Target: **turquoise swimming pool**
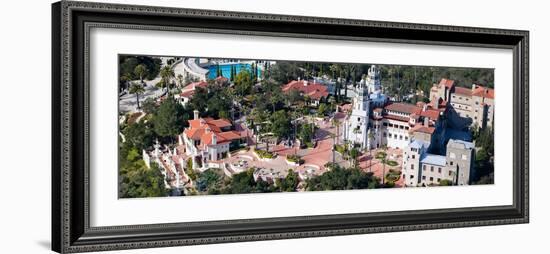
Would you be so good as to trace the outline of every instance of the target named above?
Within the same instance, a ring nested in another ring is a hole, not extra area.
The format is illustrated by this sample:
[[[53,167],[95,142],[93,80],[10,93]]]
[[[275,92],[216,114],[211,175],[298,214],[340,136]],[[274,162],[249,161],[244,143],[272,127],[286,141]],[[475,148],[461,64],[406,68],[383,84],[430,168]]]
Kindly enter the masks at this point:
[[[251,70],[251,66],[250,64],[242,63],[226,63],[228,64],[223,63],[225,64],[220,64],[219,67],[221,69],[222,73],[223,76],[230,79],[231,73],[231,66],[235,66],[237,75],[242,69],[249,71]],[[213,79],[217,78],[217,71],[218,65],[213,64],[215,65],[212,65],[208,66],[209,71],[208,76],[208,78]],[[261,72],[261,71],[258,67],[258,76],[260,76]]]

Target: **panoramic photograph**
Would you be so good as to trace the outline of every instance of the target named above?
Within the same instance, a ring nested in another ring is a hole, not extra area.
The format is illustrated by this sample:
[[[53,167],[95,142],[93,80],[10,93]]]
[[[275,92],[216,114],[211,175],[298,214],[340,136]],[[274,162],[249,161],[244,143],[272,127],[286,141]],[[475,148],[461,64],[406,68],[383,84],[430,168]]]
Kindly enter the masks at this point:
[[[243,59],[228,59],[179,56],[118,55],[118,127],[118,198],[133,198],[260,193],[353,190],[387,188],[422,188],[494,184],[494,131],[495,89],[493,69],[400,65],[373,63],[344,63]]]

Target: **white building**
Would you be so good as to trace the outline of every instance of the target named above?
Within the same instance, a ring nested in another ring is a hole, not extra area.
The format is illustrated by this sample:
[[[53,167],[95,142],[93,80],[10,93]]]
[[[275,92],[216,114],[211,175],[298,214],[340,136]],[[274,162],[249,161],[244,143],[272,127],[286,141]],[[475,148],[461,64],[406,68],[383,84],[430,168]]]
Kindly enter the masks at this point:
[[[193,168],[207,168],[213,166],[208,162],[215,162],[225,157],[229,151],[233,142],[237,143],[240,142],[241,137],[239,133],[230,129],[232,125],[230,121],[225,119],[199,118],[199,111],[194,111],[194,119],[189,121],[189,127],[184,130],[183,134],[179,136],[179,144],[185,146],[185,153],[189,156],[193,158]]]
[[[406,186],[418,186],[437,185],[443,180],[448,180],[454,185],[466,185],[470,184],[473,173],[473,166],[475,150],[473,143],[464,141],[451,139],[446,145],[446,155],[440,155],[428,153],[427,151],[430,144],[423,141],[415,140],[405,147],[403,153],[402,177]]]

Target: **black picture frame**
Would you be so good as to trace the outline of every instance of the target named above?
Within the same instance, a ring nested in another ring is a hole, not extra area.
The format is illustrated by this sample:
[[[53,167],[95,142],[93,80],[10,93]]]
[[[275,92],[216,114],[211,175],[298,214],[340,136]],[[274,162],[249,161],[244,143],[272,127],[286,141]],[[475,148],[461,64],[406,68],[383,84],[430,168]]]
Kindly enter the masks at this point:
[[[385,232],[524,223],[529,222],[529,91],[529,31],[358,20],[248,13],[97,3],[63,1],[52,4],[52,250],[63,253],[233,242]],[[90,227],[89,220],[88,166],[89,162],[88,117],[89,109],[86,59],[88,52],[86,35],[89,29],[97,26],[135,29],[208,32],[347,40],[387,42],[432,45],[448,45],[513,49],[513,148],[513,206],[471,207],[444,209],[293,217],[200,222],[102,227]]]

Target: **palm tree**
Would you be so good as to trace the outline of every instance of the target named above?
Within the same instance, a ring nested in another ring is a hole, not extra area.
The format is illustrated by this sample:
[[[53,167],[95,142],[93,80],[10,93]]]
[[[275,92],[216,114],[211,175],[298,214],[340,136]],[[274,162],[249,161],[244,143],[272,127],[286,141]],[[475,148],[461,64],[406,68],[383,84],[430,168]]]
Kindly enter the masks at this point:
[[[144,83],[144,76],[147,75],[148,71],[146,66],[143,64],[138,64],[134,69],[134,74],[138,76],[142,84]]]
[[[129,83],[131,80],[131,75],[130,73],[127,73],[123,74],[120,78],[121,83],[125,86],[121,89],[124,90],[125,90],[129,88]]]
[[[381,161],[383,166],[382,183],[384,186],[385,182],[385,167],[387,155],[387,146],[385,143],[383,146],[382,144],[383,155]]]
[[[169,67],[171,66],[165,66],[160,70],[160,74],[162,82],[167,90],[168,92],[169,88],[169,83],[170,83],[172,78],[174,78],[175,74],[172,68]]]
[[[369,145],[368,149],[369,151],[369,172],[373,171],[372,170],[372,149]],[[374,138],[374,134],[371,132],[369,132],[368,135],[369,140],[372,140]]]
[[[359,150],[355,147],[353,147],[350,151],[350,156],[351,158],[353,163],[353,167],[357,167],[357,159],[359,155]]]
[[[182,87],[184,82],[184,78],[182,74],[178,74],[176,78],[177,78],[177,80],[178,86]]]
[[[132,82],[131,86],[129,90],[130,95],[131,94],[135,94],[136,96],[137,105],[137,109],[140,109],[139,96],[141,94],[145,92],[145,90],[141,84],[139,84]]]

